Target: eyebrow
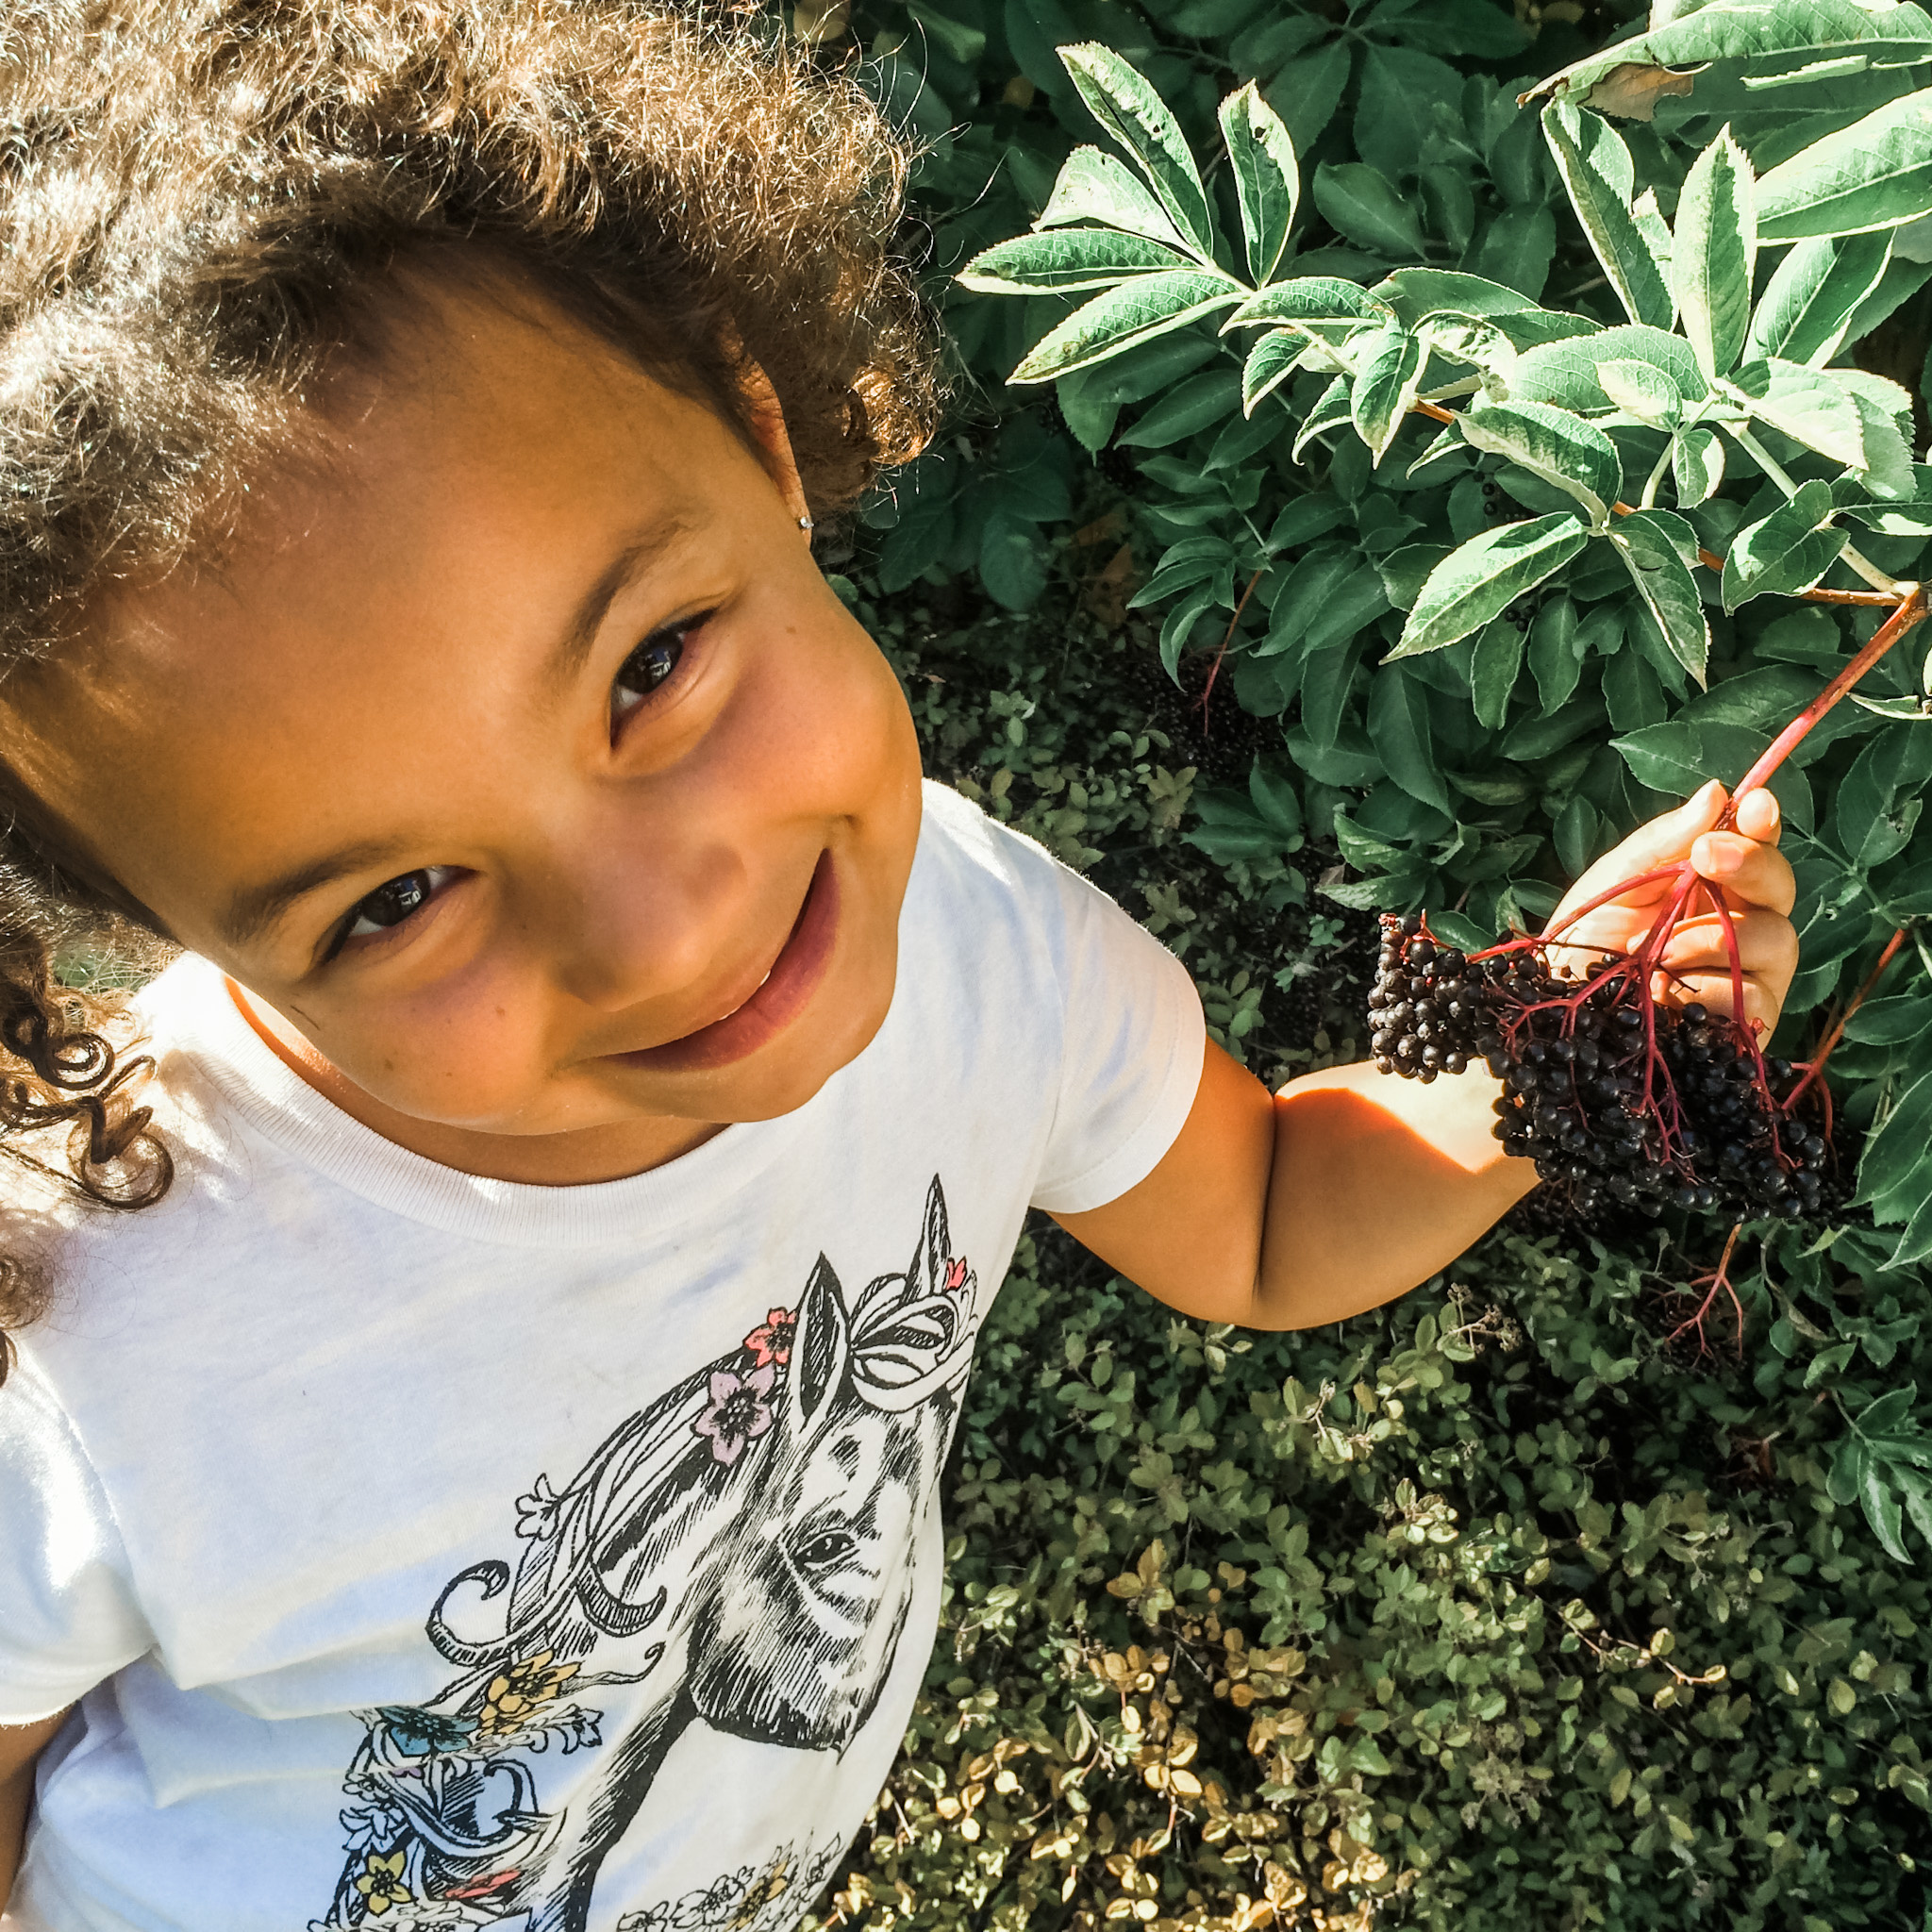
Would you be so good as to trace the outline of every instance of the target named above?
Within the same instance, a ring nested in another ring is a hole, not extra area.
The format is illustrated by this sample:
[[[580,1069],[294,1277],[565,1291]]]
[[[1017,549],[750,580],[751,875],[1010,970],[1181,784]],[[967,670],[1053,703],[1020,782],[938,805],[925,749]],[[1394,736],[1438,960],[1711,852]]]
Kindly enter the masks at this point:
[[[545,659],[541,679],[551,690],[561,690],[580,672],[616,598],[648,570],[691,526],[685,519],[673,513],[641,528],[587,590]],[[360,841],[291,867],[265,882],[236,891],[219,922],[218,929],[231,946],[241,951],[279,922],[292,905],[321,888],[403,856],[394,841]]]

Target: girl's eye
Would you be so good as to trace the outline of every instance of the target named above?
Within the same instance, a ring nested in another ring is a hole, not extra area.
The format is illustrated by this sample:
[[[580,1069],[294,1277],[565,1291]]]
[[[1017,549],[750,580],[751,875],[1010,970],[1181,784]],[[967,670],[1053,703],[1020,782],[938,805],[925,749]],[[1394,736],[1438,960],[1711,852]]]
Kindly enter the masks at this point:
[[[673,675],[683,655],[686,637],[706,621],[700,617],[653,633],[638,645],[621,666],[612,683],[611,714],[613,725],[619,723]]]
[[[366,937],[400,925],[422,908],[452,875],[454,867],[432,866],[391,878],[355,905],[341,934],[344,941]]]

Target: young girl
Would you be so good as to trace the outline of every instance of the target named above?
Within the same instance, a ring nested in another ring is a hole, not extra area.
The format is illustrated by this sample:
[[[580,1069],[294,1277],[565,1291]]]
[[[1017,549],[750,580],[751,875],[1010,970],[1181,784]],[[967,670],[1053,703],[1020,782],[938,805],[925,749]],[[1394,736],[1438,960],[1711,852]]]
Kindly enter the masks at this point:
[[[0,214],[7,1101],[14,1164],[0,1461],[0,1890],[21,1928],[513,1927],[518,1932],[790,1925],[810,1904],[882,1785],[932,1644],[942,1560],[936,1490],[974,1338],[1030,1206],[1185,1314],[1278,1330],[1337,1322],[1426,1279],[1535,1184],[1492,1139],[1487,1074],[1413,1084],[1346,1067],[1268,1092],[1211,1046],[1186,972],[1108,898],[921,774],[909,713],[889,668],[812,566],[809,530],[930,431],[934,357],[909,279],[889,258],[904,158],[864,99],[757,42],[611,0],[46,0],[9,14]],[[1727,834],[1716,786],[1604,860],[1582,894],[1686,853],[1733,906],[1754,1020],[1774,1023],[1796,957],[1774,804],[1755,792]],[[49,978],[50,946],[136,947],[180,949],[125,1024]],[[1668,995],[1729,1004],[1714,920],[1679,936]],[[1656,903],[1607,906],[1586,937],[1613,948],[1643,929]]]

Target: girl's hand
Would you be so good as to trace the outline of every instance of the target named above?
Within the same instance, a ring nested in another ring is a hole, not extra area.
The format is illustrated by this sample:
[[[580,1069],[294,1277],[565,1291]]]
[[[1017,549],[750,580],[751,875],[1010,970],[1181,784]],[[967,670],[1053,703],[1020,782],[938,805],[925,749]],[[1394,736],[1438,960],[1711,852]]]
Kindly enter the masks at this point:
[[[1767,790],[1754,790],[1740,802],[1734,831],[1713,830],[1729,799],[1724,785],[1713,780],[1681,807],[1648,823],[1594,863],[1566,895],[1545,931],[1558,927],[1572,909],[1630,879],[1689,858],[1700,875],[1718,889],[1736,940],[1743,972],[1745,1018],[1758,1027],[1761,1041],[1774,1028],[1797,965],[1799,941],[1789,916],[1796,899],[1792,868],[1775,848],[1782,827],[1776,800]],[[1692,904],[1701,916],[1686,918],[1670,941],[1652,978],[1652,997],[1664,1005],[1701,1003],[1715,1013],[1732,1010],[1730,958],[1720,921],[1699,893]],[[1563,938],[1595,953],[1628,953],[1640,944],[1674,892],[1674,881],[1666,879],[1637,888],[1586,915]],[[1576,977],[1589,964],[1590,953],[1568,951],[1567,943],[1551,956],[1555,972]]]

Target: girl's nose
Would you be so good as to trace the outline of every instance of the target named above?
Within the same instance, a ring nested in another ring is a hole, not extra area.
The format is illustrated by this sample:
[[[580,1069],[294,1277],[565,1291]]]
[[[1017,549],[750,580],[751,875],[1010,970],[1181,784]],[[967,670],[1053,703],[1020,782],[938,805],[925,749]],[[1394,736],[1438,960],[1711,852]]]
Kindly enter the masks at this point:
[[[748,883],[743,865],[730,848],[709,843],[677,855],[640,851],[614,841],[601,843],[571,866],[567,885],[554,893],[549,931],[536,936],[552,953],[556,982],[570,997],[591,1008],[607,1012],[707,991],[711,980],[737,963],[730,941],[743,923]]]

